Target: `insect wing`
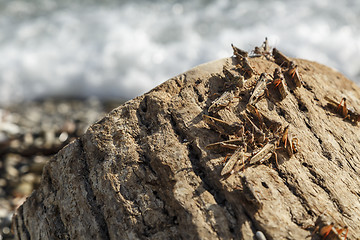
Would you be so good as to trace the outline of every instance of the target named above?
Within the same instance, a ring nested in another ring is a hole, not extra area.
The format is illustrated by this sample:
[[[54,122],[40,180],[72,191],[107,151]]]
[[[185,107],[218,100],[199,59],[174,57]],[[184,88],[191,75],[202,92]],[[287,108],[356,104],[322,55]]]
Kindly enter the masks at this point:
[[[238,159],[239,159],[244,157],[244,153],[242,148],[239,148],[230,158],[226,163],[221,172],[221,176],[225,175],[231,172],[231,171],[234,167]]]

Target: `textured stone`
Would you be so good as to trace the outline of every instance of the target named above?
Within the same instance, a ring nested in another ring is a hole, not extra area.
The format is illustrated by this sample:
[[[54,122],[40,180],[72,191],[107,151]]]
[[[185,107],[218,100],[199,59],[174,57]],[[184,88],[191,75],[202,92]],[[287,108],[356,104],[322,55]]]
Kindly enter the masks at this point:
[[[219,133],[211,129],[202,119],[214,99],[214,95],[224,90],[223,66],[232,67],[235,59],[229,58],[201,65],[169,80],[143,95],[127,102],[90,127],[85,134],[65,147],[45,166],[40,187],[19,207],[12,222],[16,239],[255,239],[256,232],[260,231],[269,239],[309,239],[316,219],[325,209],[338,226],[348,225],[349,229],[348,239],[360,238],[360,178],[359,171],[360,153],[359,128],[326,108],[325,95],[339,100],[345,95],[349,106],[356,108],[360,102],[360,88],[339,73],[325,66],[309,61],[296,59],[304,86],[291,90],[284,100],[278,101],[265,97],[257,103],[258,110],[269,119],[279,122],[284,126],[290,124],[290,134],[299,139],[299,152],[289,158],[285,153],[278,152],[279,169],[274,163],[273,158],[263,164],[254,165],[224,177],[220,175],[225,154],[218,153],[205,149],[206,145],[225,139]],[[218,114],[228,121],[236,121],[238,112],[245,110],[246,102],[239,100]],[[257,72],[273,73],[277,65],[261,58],[249,58],[250,62]],[[312,239],[322,239],[315,234]]]

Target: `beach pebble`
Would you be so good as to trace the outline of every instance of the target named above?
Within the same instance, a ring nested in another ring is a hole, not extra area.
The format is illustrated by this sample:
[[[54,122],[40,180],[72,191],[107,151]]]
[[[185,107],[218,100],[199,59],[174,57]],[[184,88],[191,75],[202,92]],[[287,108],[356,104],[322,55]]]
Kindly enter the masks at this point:
[[[264,234],[260,231],[258,231],[257,230],[256,235],[257,240],[266,240],[266,238]]]

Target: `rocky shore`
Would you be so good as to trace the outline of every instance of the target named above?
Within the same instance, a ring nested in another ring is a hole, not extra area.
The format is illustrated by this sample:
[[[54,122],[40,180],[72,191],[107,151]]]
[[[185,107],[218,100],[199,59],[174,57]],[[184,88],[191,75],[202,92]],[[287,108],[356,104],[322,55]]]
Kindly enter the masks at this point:
[[[112,101],[102,102],[96,98],[80,99],[49,98],[35,101],[21,103],[0,108],[0,235],[5,239],[12,239],[11,226],[11,219],[14,211],[39,184],[43,167],[49,160],[56,153],[65,145],[82,135],[90,125],[100,119],[113,108],[121,104],[123,101]]]

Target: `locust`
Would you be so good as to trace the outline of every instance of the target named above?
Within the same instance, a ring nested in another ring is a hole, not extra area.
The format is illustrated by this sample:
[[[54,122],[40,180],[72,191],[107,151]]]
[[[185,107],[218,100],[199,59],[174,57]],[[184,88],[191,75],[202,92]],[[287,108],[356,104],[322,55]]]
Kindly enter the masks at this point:
[[[298,71],[298,67],[292,60],[291,62],[290,60],[289,65],[287,72],[286,72],[289,77],[292,81],[294,86],[297,87],[301,87],[302,85],[300,76]]]
[[[285,80],[284,79],[284,77],[282,73],[280,68],[275,68],[274,73],[274,80],[277,79]]]
[[[261,113],[260,115],[260,113],[256,106],[249,104],[246,106],[246,110],[258,119],[260,126],[261,129],[264,129],[266,126],[264,122],[264,118],[263,117]]]
[[[267,37],[265,37],[265,41],[263,43],[262,48],[265,53],[269,53],[270,51],[270,46],[268,45],[268,41]]]
[[[315,223],[315,228],[311,235],[313,235],[317,233],[321,236],[323,240],[341,240],[342,236],[344,240],[346,240],[347,236],[349,230],[347,226],[341,227],[340,226],[336,227],[334,222],[330,222],[326,215],[323,212],[317,219]]]
[[[334,112],[338,114],[344,118],[346,118],[348,114],[348,110],[346,104],[346,98],[342,98],[342,101],[339,103],[334,100],[331,98],[327,96],[325,96],[325,100],[327,100],[328,101],[327,106],[330,109]],[[344,105],[342,107],[341,104],[343,101],[344,103]]]
[[[269,142],[257,153],[252,157],[250,158],[249,163],[251,165],[255,164],[259,162],[263,162],[268,160],[274,153],[275,156],[276,164],[278,167],[277,156],[275,152],[276,148],[276,144],[273,142]]]
[[[283,147],[287,152],[290,158],[295,152],[296,154],[298,151],[298,139],[296,138],[292,138],[290,137],[288,131],[289,133],[289,126],[291,125],[288,125],[284,130],[280,139],[279,144],[280,145],[281,143]]]
[[[233,53],[237,58],[239,57],[243,58],[241,57],[246,57],[244,58],[248,57],[248,52],[247,52],[236,47],[232,44],[231,45],[233,49]]]
[[[240,159],[241,163],[241,164],[239,168],[236,169],[239,169],[244,168],[246,163],[246,161],[251,155],[251,154],[246,152],[247,148],[246,145],[243,147],[239,147],[231,156],[227,162],[225,158],[225,160],[226,162],[221,172],[221,176],[223,176],[234,172],[233,170],[235,166],[238,162]]]
[[[206,115],[203,115],[203,120],[212,128],[217,131],[221,134],[226,135],[242,135],[243,131],[243,125],[239,123],[233,123],[231,124],[224,121],[220,119]]]
[[[223,176],[231,172],[231,170],[232,170],[239,159],[241,160],[244,165],[245,157],[245,152],[246,148],[239,147],[231,156],[228,161],[227,160],[221,172],[221,176]]]
[[[253,123],[249,117],[245,114],[245,116],[244,116],[247,122],[250,124],[251,128],[255,134],[254,133],[254,138],[256,138],[257,142],[262,143],[266,141],[266,134]]]
[[[239,88],[239,89],[243,87],[245,82],[244,77],[240,75],[236,74],[234,74],[232,70],[227,68],[224,65],[223,70],[223,72],[227,81],[225,83],[225,87],[228,88]]]
[[[251,65],[246,57],[242,57],[244,58],[240,58],[240,64],[237,65],[237,67],[241,69],[244,73],[244,74],[247,78],[251,78],[254,74],[258,74],[256,72]]]
[[[327,100],[328,101],[327,106],[330,110],[341,116],[345,120],[347,120],[357,125],[357,124],[360,120],[360,114],[347,108],[347,99],[343,97],[339,104],[337,101],[336,101],[332,99],[327,96],[325,96],[325,100]],[[343,104],[343,105],[340,104],[344,103]]]
[[[290,62],[290,59],[285,55],[281,52],[275,48],[273,48],[273,50],[272,54],[275,60],[276,61],[274,62],[280,66],[284,67],[288,67]]]
[[[236,150],[242,145],[244,145],[244,140],[241,136],[240,138],[237,138],[229,140],[218,142],[210,144],[205,147],[206,149],[215,151],[216,152],[220,152],[232,150]]]
[[[273,81],[268,84],[269,88],[273,88],[277,92],[280,97],[280,100],[282,100],[287,96],[287,92],[284,84],[284,80],[285,80],[284,76],[281,72],[280,68],[276,68],[274,72],[274,76]]]
[[[259,78],[255,87],[249,100],[248,104],[254,104],[263,96],[264,96],[267,90],[267,75],[266,73],[262,73]]]
[[[233,92],[229,91],[225,91],[220,97],[213,101],[209,108],[208,107],[208,112],[216,112],[223,108],[224,108],[228,107],[231,103],[234,97],[234,96]]]
[[[289,124],[284,130],[282,134],[281,135],[279,140],[271,140],[273,141],[267,143],[261,150],[250,159],[250,164],[254,164],[260,161],[262,162],[267,160],[273,155],[274,155],[276,164],[278,168],[278,164],[276,150],[279,149],[279,145],[281,145],[287,152],[290,158],[294,153],[298,152],[298,142],[297,138],[295,138],[291,139],[288,132],[289,130]]]
[[[261,46],[262,47],[257,47],[256,45],[255,49],[252,52],[251,58],[252,57],[259,57],[263,56],[267,59],[269,60],[270,58],[270,46],[268,45],[268,41],[266,36],[265,40]]]

